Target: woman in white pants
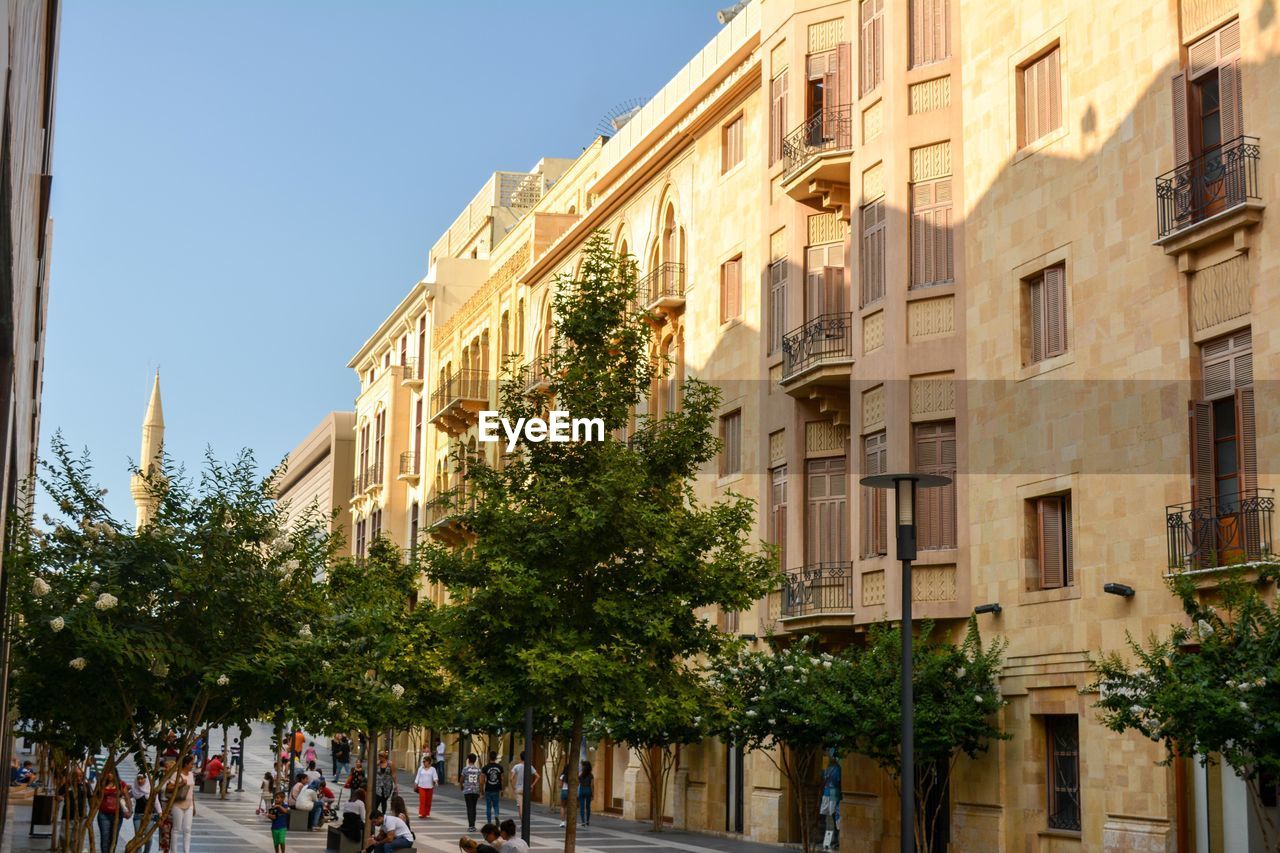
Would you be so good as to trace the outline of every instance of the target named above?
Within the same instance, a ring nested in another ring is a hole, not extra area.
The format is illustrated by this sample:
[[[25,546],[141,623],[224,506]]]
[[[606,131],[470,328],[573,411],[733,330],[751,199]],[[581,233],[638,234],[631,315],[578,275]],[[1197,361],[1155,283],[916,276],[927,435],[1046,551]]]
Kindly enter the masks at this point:
[[[172,826],[170,851],[181,851],[181,853],[190,853],[192,824],[195,812],[194,773],[194,757],[188,754],[183,760],[175,782],[174,800],[171,812]]]

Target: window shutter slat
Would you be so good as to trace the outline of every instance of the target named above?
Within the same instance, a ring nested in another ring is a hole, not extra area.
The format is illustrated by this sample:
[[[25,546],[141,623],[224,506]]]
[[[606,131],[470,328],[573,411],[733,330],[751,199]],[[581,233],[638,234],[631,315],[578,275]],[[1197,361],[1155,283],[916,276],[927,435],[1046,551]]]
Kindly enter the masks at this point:
[[[1072,510],[1070,496],[1060,498],[1062,508],[1063,522],[1063,578],[1065,586],[1072,586],[1074,582],[1074,554],[1072,524]]]
[[[1242,487],[1247,492],[1258,489],[1258,463],[1256,441],[1256,418],[1254,389],[1249,387],[1239,389],[1234,393],[1237,411],[1237,419],[1239,458],[1239,467],[1242,477]]]
[[[1066,351],[1065,294],[1065,271],[1063,267],[1049,267],[1044,272],[1044,339],[1045,357],[1060,355]]]
[[[1214,496],[1213,454],[1214,446],[1212,423],[1212,404],[1207,401],[1193,401],[1190,407],[1189,422],[1191,451],[1192,495],[1193,502],[1203,505],[1211,502]]]
[[[844,268],[828,266],[823,268],[823,289],[824,313],[831,314],[844,312]]]
[[[1059,49],[1055,48],[1045,57],[1045,76],[1044,85],[1048,107],[1049,122],[1044,132],[1056,130],[1061,127],[1062,120],[1059,54]]]
[[[1188,95],[1187,76],[1184,71],[1173,76],[1171,80],[1171,111],[1175,165],[1180,166],[1190,161],[1190,149],[1188,111]]]
[[[846,42],[838,45],[836,53],[837,75],[836,101],[833,106],[845,107],[852,103],[852,80],[853,76],[852,59],[852,45]],[[840,137],[851,136],[851,117],[840,122]],[[852,143],[852,139],[841,138],[841,145],[847,145]]]
[[[1039,498],[1037,505],[1039,536],[1039,557],[1040,585],[1044,590],[1063,587],[1064,577],[1062,546],[1063,539],[1061,503],[1057,497]]]
[[[1238,59],[1225,62],[1219,68],[1220,114],[1222,142],[1225,143],[1235,139],[1243,134],[1242,103],[1240,81],[1240,63]]]

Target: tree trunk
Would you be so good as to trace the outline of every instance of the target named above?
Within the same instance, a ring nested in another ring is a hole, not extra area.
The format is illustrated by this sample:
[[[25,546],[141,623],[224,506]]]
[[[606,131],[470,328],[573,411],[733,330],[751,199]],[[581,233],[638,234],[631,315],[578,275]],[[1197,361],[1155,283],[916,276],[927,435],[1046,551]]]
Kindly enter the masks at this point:
[[[566,802],[566,821],[564,853],[574,853],[576,848],[577,792],[579,769],[579,762],[577,754],[582,739],[583,727],[583,715],[579,713],[574,716],[571,731],[571,735],[566,757],[568,769],[567,780],[569,798]]]
[[[783,771],[796,794],[802,850],[808,853],[812,850],[812,816],[810,812],[811,799],[810,792],[810,778],[812,774],[815,750],[808,748],[797,750],[785,746],[780,748],[783,758]]]

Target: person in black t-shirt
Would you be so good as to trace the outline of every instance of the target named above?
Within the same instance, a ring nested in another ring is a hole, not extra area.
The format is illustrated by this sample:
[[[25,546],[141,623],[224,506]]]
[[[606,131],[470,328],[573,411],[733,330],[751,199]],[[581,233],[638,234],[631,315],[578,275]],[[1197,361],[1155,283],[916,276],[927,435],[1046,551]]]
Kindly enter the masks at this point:
[[[481,773],[483,780],[483,789],[486,811],[486,823],[494,823],[499,820],[500,796],[504,782],[504,771],[502,767],[497,761],[498,756],[496,751],[489,751],[488,756],[488,763],[481,768]]]

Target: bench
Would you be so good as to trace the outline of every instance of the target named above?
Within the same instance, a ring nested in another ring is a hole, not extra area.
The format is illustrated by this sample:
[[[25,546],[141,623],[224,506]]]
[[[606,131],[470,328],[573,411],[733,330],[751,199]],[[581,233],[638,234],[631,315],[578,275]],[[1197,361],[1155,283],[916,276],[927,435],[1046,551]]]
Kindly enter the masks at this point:
[[[332,851],[332,853],[361,853],[362,846],[360,842],[351,840],[340,832],[338,825],[330,824],[327,827],[327,838],[326,851]]]
[[[205,778],[201,784],[200,789],[200,794],[217,794],[219,790],[219,779],[215,778]]]

